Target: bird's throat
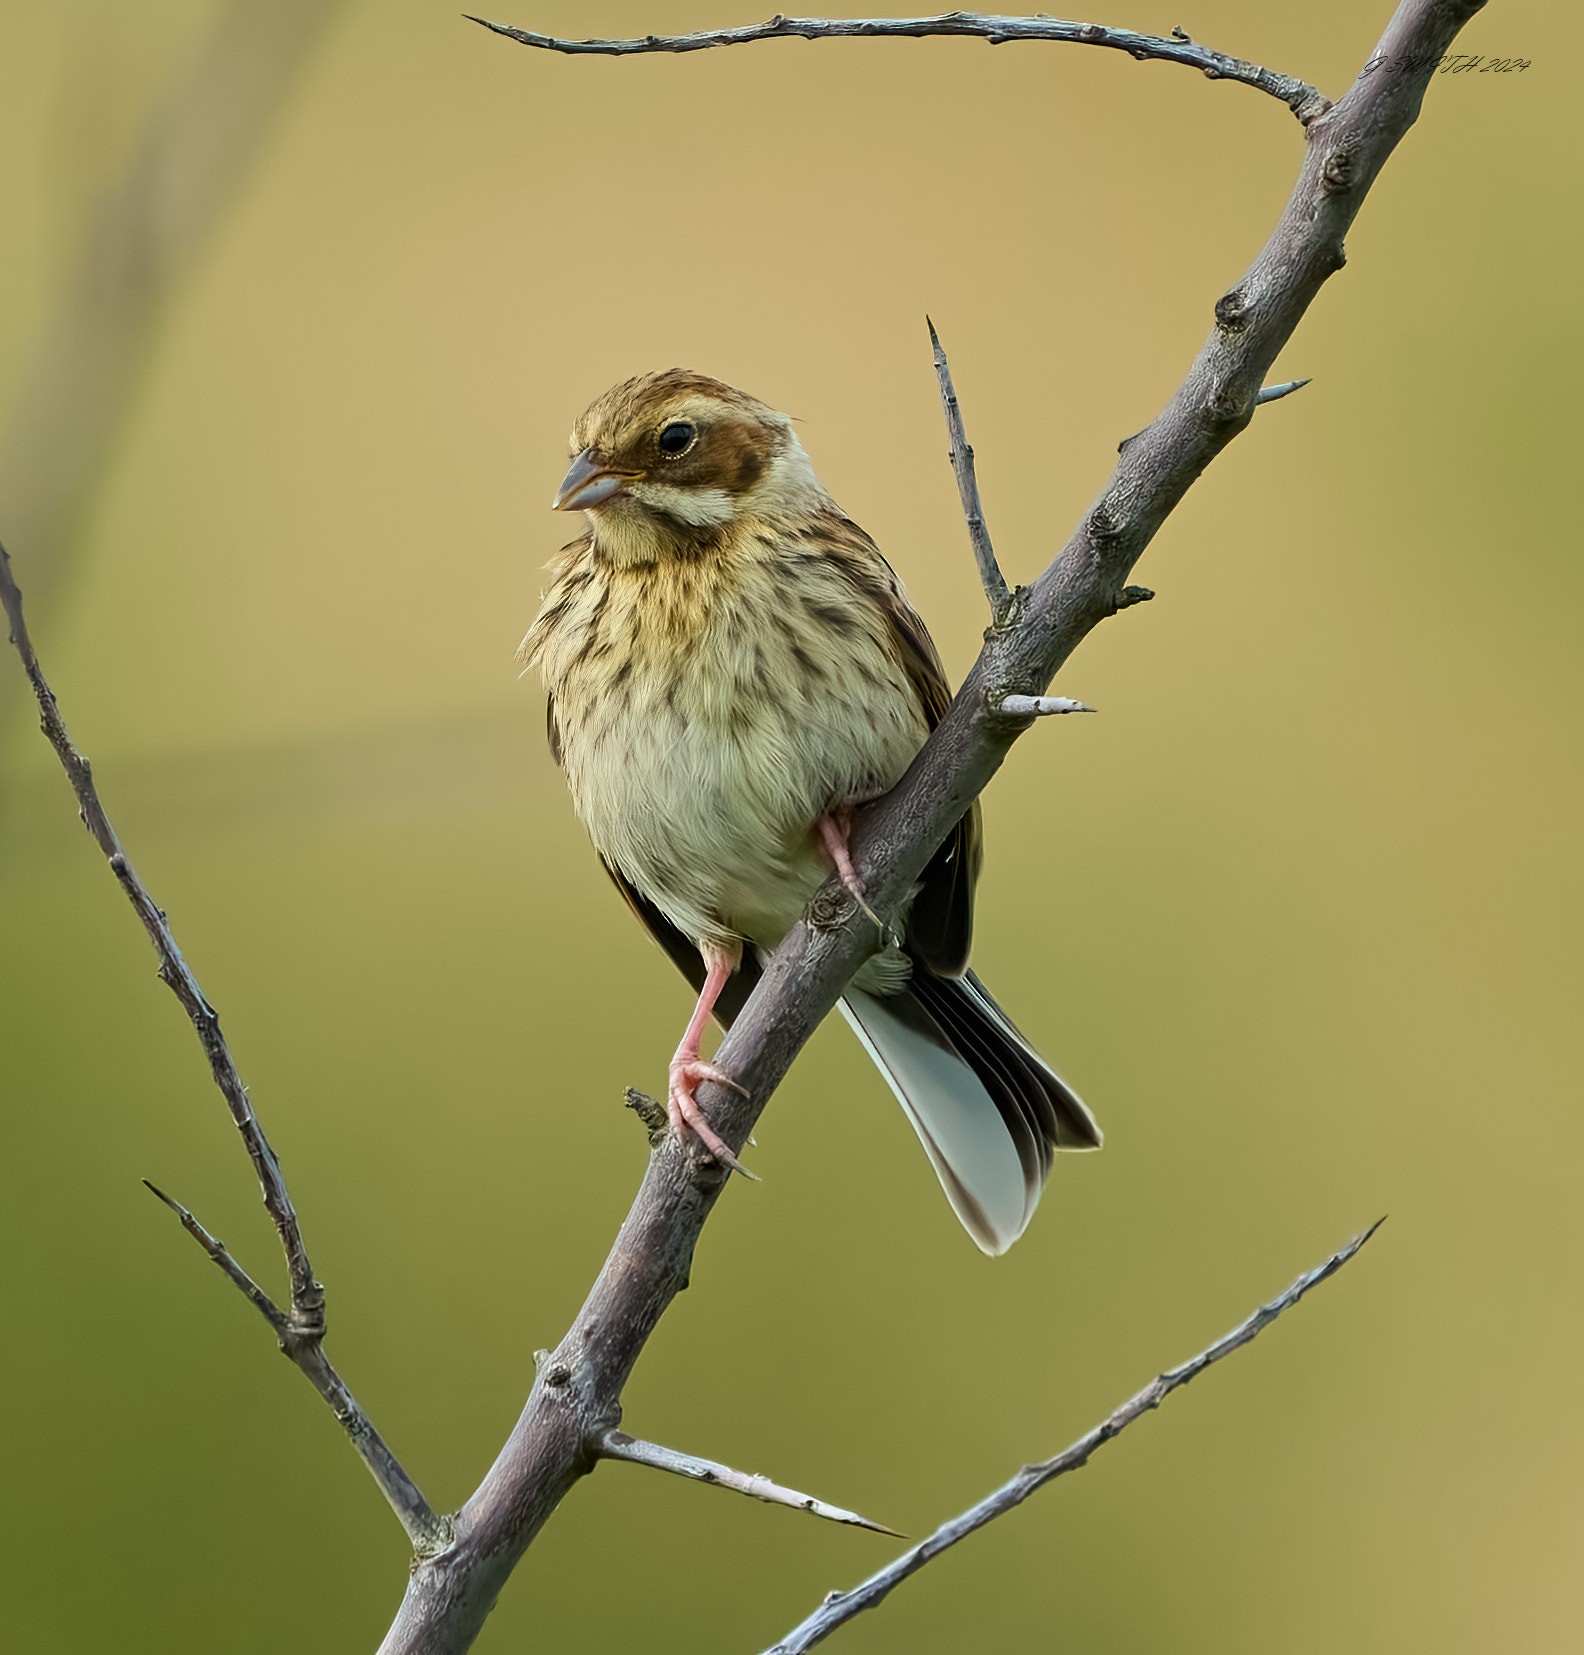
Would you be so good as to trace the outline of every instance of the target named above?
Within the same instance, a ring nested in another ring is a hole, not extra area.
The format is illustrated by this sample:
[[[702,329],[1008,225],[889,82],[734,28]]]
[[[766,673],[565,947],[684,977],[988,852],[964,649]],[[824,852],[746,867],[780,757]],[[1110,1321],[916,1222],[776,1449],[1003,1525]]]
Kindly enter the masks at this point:
[[[695,525],[649,511],[627,500],[588,514],[594,555],[602,562],[619,569],[637,568],[672,561],[691,561],[721,546],[726,525]]]

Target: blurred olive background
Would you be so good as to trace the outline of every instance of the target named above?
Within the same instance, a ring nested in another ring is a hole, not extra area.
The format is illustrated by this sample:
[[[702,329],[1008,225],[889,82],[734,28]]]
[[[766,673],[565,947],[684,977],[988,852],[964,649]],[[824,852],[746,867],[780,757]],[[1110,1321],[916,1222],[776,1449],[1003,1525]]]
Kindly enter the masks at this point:
[[[543,747],[540,690],[513,665],[548,558],[574,527],[547,512],[575,412],[617,378],[674,362],[711,371],[796,413],[823,478],[899,567],[957,675],[985,623],[949,470],[923,322],[928,310],[950,348],[1002,562],[1032,579],[1172,388],[1290,191],[1302,139],[1284,108],[1245,89],[1101,51],[960,41],[797,43],[618,61],[533,54],[430,4],[96,3],[9,10],[0,80],[0,193],[8,229],[0,324],[0,515],[41,653],[125,841],[217,1006],[305,1217],[342,1371],[436,1505],[474,1487],[608,1248],[646,1154],[620,1088],[660,1084],[689,995],[606,886]],[[1095,634],[1059,681],[1103,713],[1031,731],[990,791],[977,967],[1102,1117],[1106,1153],[1059,1165],[1038,1222],[1009,1258],[985,1261],[957,1228],[899,1111],[844,1029],[821,1031],[759,1128],[760,1187],[733,1187],[624,1401],[631,1431],[776,1475],[918,1534],[1082,1430],[1385,1211],[1391,1222],[1343,1277],[1190,1394],[841,1635],[851,1651],[1576,1649],[1581,1592],[1578,1012],[1578,527],[1562,490],[1576,447],[1576,221],[1563,5],[1491,6],[1459,44],[1533,69],[1440,78],[1277,373],[1315,384],[1262,414],[1179,508],[1138,572],[1161,596]],[[322,1406],[138,1179],[176,1192],[273,1286],[282,1270],[243,1152],[141,932],[86,838],[11,660],[0,662],[0,1065],[7,1284],[0,1615],[15,1649],[372,1650],[402,1590],[404,1541]],[[479,1648],[754,1651],[893,1552],[891,1543],[620,1466],[579,1486],[514,1578]],[[1309,8],[1131,0],[1103,21],[1191,34],[1341,93],[1379,34],[1388,0]],[[683,0],[534,1],[498,15],[550,31],[628,34],[746,21],[760,8]]]

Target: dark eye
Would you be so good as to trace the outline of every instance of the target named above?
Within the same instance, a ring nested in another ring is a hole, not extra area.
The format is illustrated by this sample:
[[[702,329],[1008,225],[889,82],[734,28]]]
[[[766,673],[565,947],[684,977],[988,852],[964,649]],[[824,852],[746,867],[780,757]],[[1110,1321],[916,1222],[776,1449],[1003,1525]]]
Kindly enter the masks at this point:
[[[695,427],[689,422],[673,422],[664,427],[660,433],[658,443],[661,454],[667,457],[677,457],[689,447],[696,434]]]

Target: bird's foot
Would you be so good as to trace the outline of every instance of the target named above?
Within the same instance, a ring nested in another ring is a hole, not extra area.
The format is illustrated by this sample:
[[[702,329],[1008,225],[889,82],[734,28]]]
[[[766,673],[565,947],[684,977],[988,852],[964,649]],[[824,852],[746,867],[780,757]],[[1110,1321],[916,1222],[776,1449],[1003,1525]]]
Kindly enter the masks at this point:
[[[734,1090],[746,1098],[749,1091],[717,1067],[694,1056],[679,1052],[671,1062],[669,1073],[667,1107],[671,1128],[680,1137],[695,1136],[711,1156],[729,1169],[752,1181],[758,1181],[757,1175],[745,1167],[709,1124],[695,1095],[697,1085],[707,1080]]]
[[[846,811],[822,814],[815,825],[823,846],[837,876],[861,912],[874,923],[880,933],[883,946],[889,937],[888,927],[867,902],[863,884],[852,861],[849,847],[850,817]]]

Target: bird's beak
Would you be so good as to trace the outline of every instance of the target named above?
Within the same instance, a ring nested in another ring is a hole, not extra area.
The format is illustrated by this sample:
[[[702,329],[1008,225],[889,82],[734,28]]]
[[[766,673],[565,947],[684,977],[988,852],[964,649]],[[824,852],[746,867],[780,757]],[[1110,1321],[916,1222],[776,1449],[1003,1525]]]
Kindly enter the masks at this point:
[[[608,470],[591,450],[586,449],[575,458],[561,483],[552,503],[552,510],[586,510],[599,506],[621,493],[624,484],[639,474]]]

